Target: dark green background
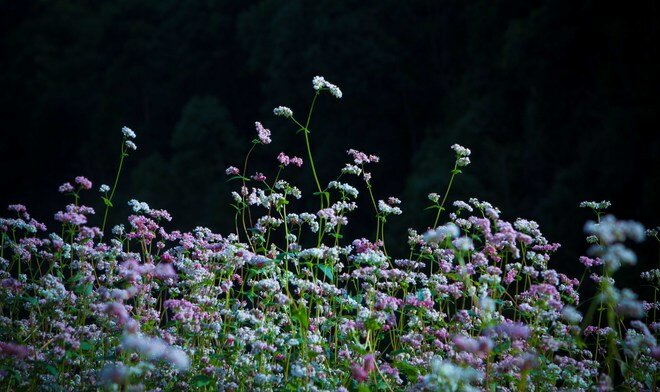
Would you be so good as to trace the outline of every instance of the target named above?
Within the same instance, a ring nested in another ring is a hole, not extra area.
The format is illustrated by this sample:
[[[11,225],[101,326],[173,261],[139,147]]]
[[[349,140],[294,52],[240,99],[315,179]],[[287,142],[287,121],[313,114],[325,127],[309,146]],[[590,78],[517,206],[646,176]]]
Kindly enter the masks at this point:
[[[107,2],[2,0],[0,16],[0,97],[2,180],[1,203],[25,202],[36,217],[48,221],[67,201],[55,191],[59,184],[81,174],[93,179],[95,191],[84,202],[96,206],[97,186],[112,181],[118,159],[121,125],[136,130],[138,149],[128,159],[112,219],[121,221],[127,200],[134,197],[173,212],[173,227],[187,229],[202,224],[227,233],[233,221],[224,167],[239,164],[254,135],[254,120],[273,130],[274,144],[258,150],[250,167],[272,176],[278,151],[302,155],[302,139],[287,122],[270,114],[274,106],[286,105],[302,116],[312,95],[311,78],[317,74],[340,86],[345,95],[341,101],[323,95],[312,123],[312,141],[322,181],[330,181],[347,160],[344,150],[355,147],[381,156],[383,162],[373,169],[376,196],[401,196],[405,215],[390,220],[389,249],[405,243],[405,226],[425,228],[432,223],[431,213],[423,212],[428,191],[444,191],[454,157],[448,146],[457,142],[473,149],[473,162],[456,181],[451,200],[475,196],[499,206],[508,220],[519,216],[537,220],[548,238],[565,244],[554,263],[577,274],[577,256],[584,252],[582,225],[591,215],[576,206],[583,200],[611,199],[616,216],[641,220],[648,228],[659,224],[660,111],[659,48],[660,6],[652,1],[622,3],[591,1],[186,1],[152,0]],[[351,224],[355,236],[370,236],[372,213],[366,203]],[[292,170],[294,180],[306,185],[309,206],[315,206],[307,165],[303,171]],[[657,265],[657,246],[637,247],[646,265]]]

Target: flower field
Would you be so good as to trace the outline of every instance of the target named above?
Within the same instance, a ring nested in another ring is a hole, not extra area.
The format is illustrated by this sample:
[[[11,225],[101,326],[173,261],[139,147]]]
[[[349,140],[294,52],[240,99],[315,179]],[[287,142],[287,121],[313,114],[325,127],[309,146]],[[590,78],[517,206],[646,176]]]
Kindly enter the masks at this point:
[[[133,212],[122,226],[106,227],[117,199],[115,194],[124,165],[137,148],[135,132],[125,126],[117,175],[112,184],[96,187],[82,175],[58,188],[70,200],[48,226],[33,218],[23,204],[10,205],[6,217],[0,219],[0,386],[3,391],[78,391],[83,390],[144,391],[194,390],[215,391],[566,391],[657,390],[660,384],[658,333],[660,268],[642,273],[639,282],[653,287],[654,298],[640,298],[630,289],[617,286],[616,277],[638,261],[633,247],[640,241],[660,241],[658,229],[646,230],[641,224],[608,215],[609,202],[584,202],[580,206],[593,211],[593,220],[586,223],[582,278],[568,276],[553,269],[553,255],[560,245],[544,237],[537,222],[520,218],[508,222],[497,207],[475,198],[463,201],[451,200],[451,187],[460,185],[460,176],[474,158],[468,148],[456,144],[446,151],[456,157],[447,188],[428,195],[430,219],[409,230],[407,238],[385,238],[385,227],[403,212],[400,200],[394,196],[377,201],[370,169],[380,157],[352,149],[346,152],[347,162],[330,182],[317,176],[310,125],[315,106],[324,98],[341,99],[342,89],[318,76],[313,79],[313,97],[309,110],[298,118],[290,108],[280,105],[272,113],[288,120],[308,152],[303,158],[273,151],[274,176],[267,176],[249,164],[253,149],[267,149],[273,135],[260,121],[255,124],[256,135],[243,161],[226,169],[227,179],[235,185],[232,208],[235,231],[219,234],[201,226],[190,232],[176,231],[169,213],[137,200],[127,201]],[[361,193],[368,195],[374,230],[354,239],[344,236]],[[287,180],[287,173],[302,170],[313,178],[314,188],[302,190]],[[388,253],[388,241],[406,241],[409,252],[400,256]],[[305,212],[299,207],[301,197],[314,199],[318,208]],[[105,209],[98,212],[84,204],[101,197]],[[589,297],[583,294],[586,287],[597,294]]]

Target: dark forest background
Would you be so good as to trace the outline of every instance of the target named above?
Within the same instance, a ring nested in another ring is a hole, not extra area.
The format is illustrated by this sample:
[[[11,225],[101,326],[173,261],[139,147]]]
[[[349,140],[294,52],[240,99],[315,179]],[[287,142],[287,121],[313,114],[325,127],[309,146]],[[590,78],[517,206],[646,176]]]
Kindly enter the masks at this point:
[[[24,202],[34,216],[54,225],[51,215],[69,201],[57,193],[57,186],[77,175],[87,175],[95,184],[84,203],[99,207],[98,185],[112,182],[118,161],[122,125],[130,126],[137,134],[138,150],[128,158],[111,218],[117,224],[127,217],[126,200],[136,198],[173,213],[172,228],[189,229],[201,225],[228,233],[233,222],[229,193],[236,184],[226,182],[225,167],[239,164],[255,134],[254,120],[273,130],[273,144],[258,150],[250,168],[273,175],[278,151],[302,155],[303,141],[288,122],[271,114],[273,106],[286,105],[302,116],[312,97],[311,78],[317,74],[342,87],[344,99],[322,96],[312,123],[312,141],[321,180],[330,181],[347,160],[344,150],[355,147],[381,156],[382,162],[373,168],[376,196],[403,198],[404,216],[390,219],[389,248],[405,247],[405,228],[410,225],[422,230],[432,223],[426,193],[444,191],[454,157],[449,145],[459,143],[473,149],[472,163],[456,181],[450,200],[478,197],[500,207],[505,218],[523,217],[537,220],[549,240],[563,243],[554,265],[575,275],[581,272],[576,259],[586,248],[582,226],[592,215],[577,206],[581,200],[611,200],[615,216],[642,221],[647,228],[659,225],[660,101],[659,45],[660,7],[656,2],[544,1],[235,1],[70,1],[0,0],[0,114],[1,204]],[[372,214],[366,203],[351,224],[354,235],[370,234]],[[638,247],[644,265],[658,265],[657,247],[651,243]],[[309,169],[292,172],[314,207]]]

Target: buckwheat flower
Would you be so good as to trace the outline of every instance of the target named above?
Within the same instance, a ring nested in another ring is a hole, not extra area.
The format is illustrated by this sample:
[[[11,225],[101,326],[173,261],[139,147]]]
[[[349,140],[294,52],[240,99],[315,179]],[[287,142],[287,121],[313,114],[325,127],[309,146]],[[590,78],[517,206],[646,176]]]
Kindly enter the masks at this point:
[[[469,212],[473,212],[473,208],[468,204],[465,202],[460,200],[458,201],[453,202],[453,206],[459,209],[461,209],[465,210]]]
[[[100,373],[100,377],[104,382],[109,383],[120,384],[120,385],[125,383],[129,375],[129,369],[121,363],[117,363],[115,364],[106,364],[102,369]]]
[[[368,381],[369,378],[368,373],[363,367],[355,363],[354,363],[350,365],[351,371],[351,376],[358,382],[364,382]]]
[[[285,154],[282,152],[280,152],[277,158],[278,161],[284,166],[288,166],[290,162],[290,158]]]
[[[462,157],[458,159],[457,159],[456,163],[458,167],[464,167],[470,164],[471,162],[469,158],[467,157]]]
[[[383,214],[387,214],[387,215],[391,214],[396,215],[400,215],[402,214],[402,210],[398,207],[389,205],[382,200],[378,200],[378,208]]]
[[[130,149],[131,150],[136,150],[137,148],[136,144],[133,142],[129,140],[126,140],[125,143],[126,148]]]
[[[142,212],[147,213],[151,210],[148,204],[144,202],[139,202],[139,201],[135,199],[131,199],[127,204],[132,208],[135,213],[140,213]]]
[[[455,144],[450,147],[456,152],[456,153],[458,157],[468,157],[471,153],[470,149],[469,149],[457,144]]]
[[[122,132],[125,137],[130,138],[132,139],[136,137],[136,134],[129,128],[125,126],[122,128]]]
[[[117,236],[119,236],[125,233],[125,228],[123,224],[121,224],[114,226],[112,229],[112,233]]]
[[[379,161],[379,157],[375,155],[368,155],[363,152],[353,149],[349,149],[348,151],[347,149],[347,154],[352,156],[353,160],[356,165],[360,165],[364,163],[378,163]]]
[[[294,156],[294,157],[291,158],[290,162],[295,166],[299,167],[299,168],[303,165],[303,161],[302,158]]]
[[[640,223],[633,221],[628,221],[618,220],[612,215],[607,215],[600,220],[600,222],[588,221],[585,225],[584,230],[587,234],[596,236],[604,243],[609,245],[615,242],[623,242],[627,239],[631,239],[637,242],[643,241],[646,237],[644,228]]]
[[[327,81],[321,76],[315,76],[313,79],[313,88],[317,91],[324,89],[328,89],[332,95],[338,98],[342,98],[342,93],[340,89],[335,85]]]
[[[458,249],[462,251],[469,251],[474,250],[473,240],[466,236],[461,237],[457,238],[451,242]]]
[[[426,232],[423,237],[424,241],[434,243],[438,243],[443,241],[447,238],[457,238],[460,234],[460,229],[455,224],[451,222],[432,230]]]
[[[87,190],[91,189],[92,185],[92,182],[85,177],[83,176],[77,176],[75,179],[75,183],[79,184],[82,188]]]
[[[562,318],[570,324],[578,324],[582,319],[582,315],[575,307],[568,305],[570,306],[565,306],[562,310],[561,314]]]
[[[73,187],[69,182],[62,184],[58,189],[59,192],[62,193],[66,193],[71,192],[75,189]]]
[[[251,176],[251,177],[253,180],[258,181],[264,181],[268,178],[263,174],[264,173],[258,172]]]
[[[0,342],[0,353],[3,356],[10,356],[22,360],[28,357],[29,353],[28,348],[24,346],[13,343]]]
[[[347,163],[343,169],[342,167],[341,173],[343,174],[347,174],[360,175],[363,171],[356,165],[351,164]]]
[[[640,318],[644,316],[645,312],[642,301],[637,300],[637,295],[632,291],[628,289],[623,289],[620,294],[621,294],[617,302],[618,302],[615,308],[618,314],[624,317],[636,318]]]
[[[279,106],[274,109],[273,110],[274,115],[278,116],[282,116],[288,118],[292,117],[293,113],[291,109],[287,107],[283,106]]]
[[[435,203],[438,203],[440,199],[440,195],[436,193],[429,193],[427,197],[428,197],[429,200]]]
[[[239,169],[233,166],[229,166],[225,171],[226,175],[237,175],[240,173]]]
[[[110,187],[108,185],[104,184],[102,184],[99,189],[99,192],[104,193],[106,193],[110,191]]]
[[[258,135],[259,140],[263,145],[271,143],[271,139],[270,137],[271,133],[269,129],[264,128],[262,124],[259,122],[255,122],[255,125]]]
[[[170,348],[166,353],[163,359],[170,362],[176,368],[181,371],[186,371],[190,366],[190,360],[187,354],[183,350],[175,348]]]
[[[610,207],[611,206],[611,202],[604,200],[600,202],[590,201],[584,201],[579,204],[580,209],[581,208],[590,208],[597,211],[601,211],[606,209]]]

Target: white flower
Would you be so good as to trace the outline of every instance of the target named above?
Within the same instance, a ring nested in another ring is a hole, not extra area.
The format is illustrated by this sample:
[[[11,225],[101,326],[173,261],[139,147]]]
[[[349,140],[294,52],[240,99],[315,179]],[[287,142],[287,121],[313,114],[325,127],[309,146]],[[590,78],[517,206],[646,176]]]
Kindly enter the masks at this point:
[[[456,152],[456,153],[458,157],[468,157],[471,153],[470,149],[464,147],[458,144],[455,144],[450,147]],[[468,162],[469,164],[469,159]]]
[[[137,149],[137,146],[132,141],[128,140],[125,143],[125,145],[128,149],[135,150]]]
[[[604,200],[600,202],[590,201],[584,201],[580,203],[579,207],[584,208],[590,208],[597,211],[604,210],[610,207],[612,203],[606,200]]]
[[[291,109],[287,107],[283,106],[279,106],[273,110],[274,115],[279,116],[281,116],[289,118],[293,116],[293,113]]]
[[[100,186],[99,191],[102,193],[107,193],[110,189],[110,187],[108,185],[104,184]]]
[[[129,128],[125,126],[122,128],[122,132],[125,137],[130,138],[132,139],[136,137],[136,134]]]
[[[335,85],[331,83],[326,81],[323,76],[315,76],[313,79],[313,86],[315,90],[319,91],[324,88],[329,90],[331,94],[337,98],[342,98],[343,95],[340,89]]]
[[[471,162],[469,158],[467,157],[460,157],[456,162],[458,167],[464,167],[470,164]]]
[[[386,214],[401,215],[402,211],[399,207],[391,206],[386,203],[382,200],[378,200],[378,208],[382,213]]]
[[[562,310],[561,314],[563,319],[567,321],[570,324],[577,324],[582,321],[582,316],[580,312],[574,307],[569,305],[566,305]]]
[[[446,238],[457,238],[460,234],[460,230],[458,226],[451,222],[439,227],[434,230],[427,231],[424,235],[424,241],[429,242],[438,243],[442,241]]]
[[[148,204],[144,202],[139,202],[139,201],[135,199],[131,199],[127,204],[131,207],[132,207],[133,211],[137,213],[143,212],[147,213],[150,212],[150,208]]]

